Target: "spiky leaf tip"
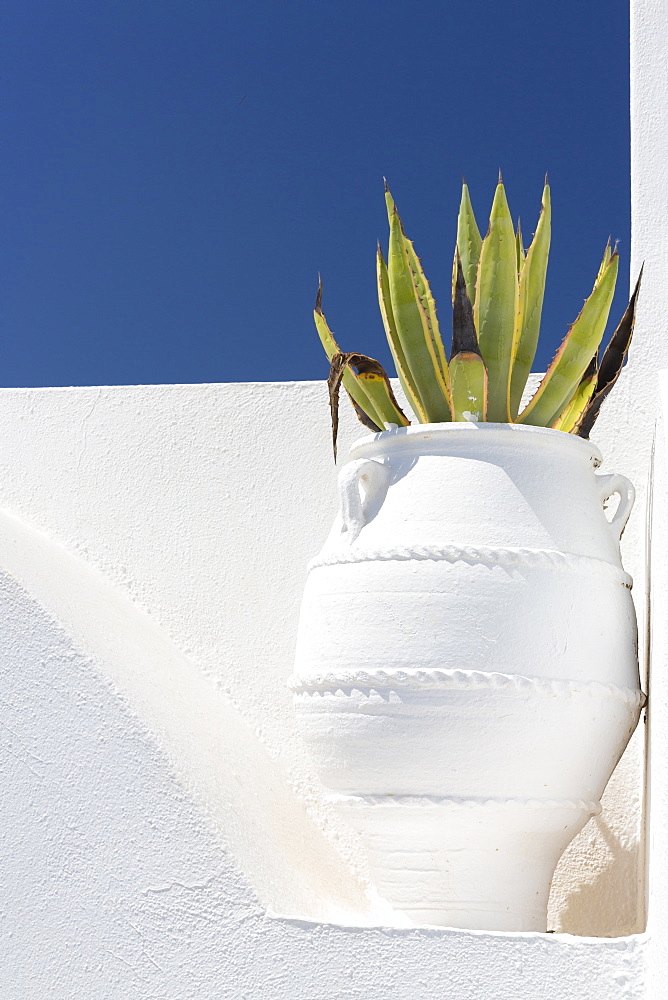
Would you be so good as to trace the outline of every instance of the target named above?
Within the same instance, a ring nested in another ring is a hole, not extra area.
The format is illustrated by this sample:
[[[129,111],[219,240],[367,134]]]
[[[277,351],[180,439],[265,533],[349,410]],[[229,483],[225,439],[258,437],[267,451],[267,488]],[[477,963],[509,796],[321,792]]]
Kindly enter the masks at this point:
[[[482,240],[473,209],[468,186],[463,179],[457,227],[457,236],[456,243],[461,261],[468,296],[472,304],[476,302],[476,285]],[[453,287],[452,291],[454,300],[454,289],[456,274],[453,269]]]
[[[433,326],[421,294],[415,272],[411,265],[412,255],[395,205],[390,220],[390,238],[387,268],[390,297],[396,330],[410,376],[410,380],[417,388],[422,408],[427,422],[451,421],[452,417],[446,358],[439,332]]]
[[[532,399],[519,417],[519,422],[539,426],[550,427],[574,392],[601,343],[605,329],[614,293],[618,269],[618,255],[613,253],[603,274],[595,283],[593,290],[566,336]]]
[[[611,339],[603,355],[594,392],[576,432],[587,439],[599,414],[602,404],[619,377],[627,357],[634,330],[637,302],[640,290],[644,267],[642,265],[633,293],[622,318]]]
[[[376,260],[377,266],[377,287],[379,306],[388,342],[402,388],[411,407],[419,422],[426,422],[426,417],[421,401],[418,388],[407,362],[403,347],[394,316],[391,299],[387,267],[379,244],[378,243]]]
[[[474,318],[480,349],[488,374],[488,420],[495,422],[506,422],[510,421],[509,396],[517,282],[517,264],[515,232],[502,181],[497,186],[490,216],[489,227],[481,248],[474,308]]]
[[[539,336],[551,237],[551,200],[549,186],[546,182],[543,190],[539,217],[535,233],[519,274],[517,301],[514,325],[509,403],[510,416],[512,420],[516,419],[524,390],[531,371],[536,352]]]

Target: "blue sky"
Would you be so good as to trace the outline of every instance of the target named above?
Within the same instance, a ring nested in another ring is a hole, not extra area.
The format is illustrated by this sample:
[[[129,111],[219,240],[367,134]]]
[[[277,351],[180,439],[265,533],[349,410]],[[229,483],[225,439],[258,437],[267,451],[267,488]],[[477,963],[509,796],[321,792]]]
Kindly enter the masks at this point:
[[[4,0],[0,14],[1,131],[0,190],[2,199],[0,385],[15,386],[324,379],[328,370],[310,318],[319,272],[323,275],[325,313],[344,350],[363,351],[390,365],[375,298],[374,256],[376,239],[387,240],[381,177],[387,176],[409,236],[414,240],[436,295],[445,332],[449,326],[448,292],[461,175],[465,173],[482,229],[501,166],[511,207],[528,235],[535,227],[544,172],[549,169],[553,200],[553,241],[538,368],[545,366],[590,290],[607,237],[620,240],[621,272],[613,319],[620,317],[628,287],[629,219],[628,32],[626,4],[540,0],[524,3],[370,0],[272,0]]]

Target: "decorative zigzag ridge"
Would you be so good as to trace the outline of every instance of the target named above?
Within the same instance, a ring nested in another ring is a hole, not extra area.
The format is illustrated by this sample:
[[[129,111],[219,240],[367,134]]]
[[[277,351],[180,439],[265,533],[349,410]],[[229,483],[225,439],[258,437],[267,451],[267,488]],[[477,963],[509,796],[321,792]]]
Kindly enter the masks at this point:
[[[612,575],[630,590],[633,580],[620,566],[595,558],[557,550],[514,547],[497,548],[481,546],[461,546],[452,544],[443,546],[400,546],[382,549],[344,548],[317,556],[308,565],[309,572],[319,568],[347,564],[378,561],[426,561],[465,562],[472,565],[529,567],[550,567],[563,570],[567,569]]]
[[[571,799],[532,799],[510,798],[465,798],[431,795],[328,795],[326,800],[338,807],[353,808],[378,807],[383,808],[417,808],[444,807],[454,809],[466,809],[500,807],[507,808],[518,806],[529,808],[563,808],[583,811],[591,815],[598,815],[601,811],[600,802]]]
[[[458,690],[491,688],[500,690],[511,689],[522,691],[531,691],[558,697],[569,697],[576,695],[611,698],[624,702],[635,708],[642,707],[646,700],[642,690],[593,681],[532,677],[516,674],[457,669],[422,669],[368,670],[356,670],[289,678],[288,687],[296,693],[314,693],[320,691],[332,691],[349,688],[363,689],[394,688],[434,688],[445,687]]]

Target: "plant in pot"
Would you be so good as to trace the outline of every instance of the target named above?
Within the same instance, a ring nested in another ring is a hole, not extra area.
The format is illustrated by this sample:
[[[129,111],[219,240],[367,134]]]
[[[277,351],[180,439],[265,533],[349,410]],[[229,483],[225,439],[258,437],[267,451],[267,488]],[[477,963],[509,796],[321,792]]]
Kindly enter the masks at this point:
[[[381,365],[365,355],[341,353],[323,315],[319,288],[315,323],[331,364],[329,383],[335,449],[339,387],[342,382],[361,421],[374,433],[357,441],[339,475],[340,512],[323,550],[311,563],[302,607],[292,688],[301,725],[322,782],[366,843],[372,880],[381,896],[415,922],[481,929],[545,930],[548,893],[554,869],[568,843],[598,809],[602,792],[638,721],[641,706],[631,582],[621,566],[619,540],[633,503],[634,488],[623,476],[596,474],[602,455],[587,438],[601,405],[620,373],[632,334],[638,286],[603,356],[598,358],[617,279],[618,255],[608,244],[590,295],[528,403],[522,403],[538,340],[550,240],[550,191],[546,180],[536,232],[527,252],[513,224],[500,178],[485,239],[480,236],[466,185],[462,194],[453,271],[453,329],[451,357],[446,356],[430,287],[388,190],[386,196],[390,229],[388,263],[378,249],[377,270],[380,309],[399,379],[415,421],[403,412]],[[603,505],[615,493],[621,499],[610,520]]]

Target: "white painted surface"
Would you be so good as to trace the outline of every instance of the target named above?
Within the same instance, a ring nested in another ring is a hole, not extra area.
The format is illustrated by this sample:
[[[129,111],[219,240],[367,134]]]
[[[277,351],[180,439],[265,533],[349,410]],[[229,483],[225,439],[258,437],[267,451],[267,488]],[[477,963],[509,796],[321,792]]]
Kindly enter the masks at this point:
[[[295,731],[285,677],[290,671],[304,565],[322,544],[335,502],[323,386],[274,386],[5,390],[0,393],[0,503],[56,541],[94,570],[120,603],[155,623],[155,646],[143,624],[135,637],[141,657],[88,649],[84,623],[65,614],[69,596],[64,585],[39,596],[39,563],[28,543],[18,555],[26,578],[2,577],[0,727],[3,794],[0,865],[0,997],[7,998],[186,1000],[245,997],[254,1000],[467,998],[582,1000],[664,997],[668,967],[666,949],[667,699],[661,682],[667,642],[659,626],[655,632],[650,937],[600,939],[338,926],[267,916],[265,905],[273,897],[315,913],[352,910],[365,919],[359,888],[365,869],[358,843],[326,806]],[[604,471],[621,471],[635,483],[640,497],[623,541],[624,565],[635,576],[637,610],[644,612],[644,507],[656,403],[655,372],[668,366],[668,74],[667,0],[632,0],[632,280],[643,260],[647,265],[631,362],[593,434],[606,456]],[[552,892],[552,925],[579,933],[617,934],[643,928],[640,829],[643,745],[640,731],[606,793],[603,816],[587,825],[562,860]],[[297,847],[258,841],[267,814],[238,772],[242,814],[236,812],[230,729],[252,736],[251,769],[263,760],[279,813],[300,817]],[[305,871],[330,870],[328,896],[274,874],[295,850]],[[663,617],[665,566],[655,560],[655,607]],[[234,723],[216,738],[211,728],[217,714]],[[162,662],[168,664],[168,685],[154,681]],[[651,960],[647,994],[644,967],[649,942]],[[287,786],[275,788],[275,774],[287,774]]]
[[[3,848],[0,859],[3,967],[13,970],[9,998],[93,996],[200,1000],[213,998],[414,998],[417,981],[424,997],[457,997],[528,998],[547,983],[556,1000],[635,997],[644,944],[638,939],[572,941],[557,935],[497,936],[453,931],[350,928],[267,917],[267,910],[363,925],[371,919],[362,898],[364,859],[355,836],[327,805],[297,732],[286,677],[291,673],[298,612],[307,559],[320,549],[337,505],[323,384],[26,390],[0,391],[0,507],[12,511],[0,521],[0,566],[5,568],[0,712],[3,776]],[[597,931],[598,908],[580,907],[589,873],[571,864],[564,911]],[[358,436],[357,424],[346,414],[343,436]]]
[[[516,938],[417,930],[360,929],[269,917],[173,773],[154,735],[148,733],[117,688],[102,676],[102,664],[74,648],[68,635],[29,597],[13,577],[4,573],[0,582],[0,619],[3,793],[0,994],[4,1000],[71,1000],[75,998],[157,1000],[332,1000],[339,997],[351,1000],[413,1000],[417,984],[423,997],[443,997],[444,969],[454,997],[489,995],[502,1000],[529,1000],[532,983],[544,983],[556,999],[634,995],[617,990],[618,982],[637,979],[643,959],[634,941],[618,940],[611,953],[599,942],[526,935]],[[17,530],[16,568],[23,566],[33,538]],[[588,974],[596,975],[601,993],[579,991]],[[59,559],[45,539],[39,555]],[[11,556],[3,530],[3,555]]]
[[[668,372],[660,372],[659,383],[660,412],[655,445],[653,486],[651,504],[651,573],[652,613],[650,640],[652,653],[650,673],[651,699],[648,717],[649,762],[648,775],[648,866],[647,898],[648,902],[649,967],[648,996],[653,1000],[660,1000],[665,995],[668,972],[668,855],[667,839],[668,823],[668,644],[668,617],[664,611],[668,602],[668,455]]]
[[[620,564],[619,538],[633,505],[633,487],[624,477],[595,473],[602,456],[590,442],[550,429],[492,424],[453,423],[405,427],[360,439],[339,475],[341,511],[320,554],[311,562],[300,618],[295,665],[295,702],[303,733],[321,780],[351,824],[362,832],[369,854],[371,880],[383,898],[416,923],[496,930],[546,930],[548,896],[556,864],[569,842],[600,809],[600,796],[637,723],[640,707],[635,615],[627,577]],[[603,502],[617,490],[622,498],[610,523],[604,513]]]

